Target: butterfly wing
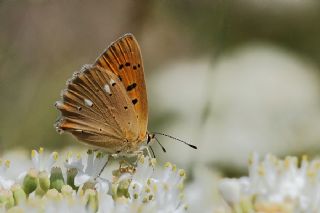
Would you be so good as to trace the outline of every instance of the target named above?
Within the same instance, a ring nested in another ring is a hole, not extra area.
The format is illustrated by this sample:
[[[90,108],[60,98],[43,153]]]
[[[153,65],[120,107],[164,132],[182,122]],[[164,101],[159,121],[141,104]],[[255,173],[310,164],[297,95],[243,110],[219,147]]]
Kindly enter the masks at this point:
[[[110,45],[96,61],[94,65],[102,67],[114,73],[123,84],[125,88],[131,103],[133,104],[135,113],[138,120],[139,136],[139,140],[145,139],[147,130],[148,116],[148,106],[146,88],[144,77],[144,72],[140,48],[136,40],[132,34],[127,34],[120,38]]]
[[[62,93],[62,101],[57,101],[56,106],[61,112],[61,116],[56,125],[56,129],[66,131],[71,133],[80,140],[88,144],[102,148],[111,153],[120,152],[124,151],[128,145],[127,141],[138,139],[138,129],[137,120],[135,116],[134,107],[126,93],[126,89],[120,81],[117,75],[110,71],[96,66],[85,66],[81,71],[74,74],[73,78],[68,81],[67,87]]]

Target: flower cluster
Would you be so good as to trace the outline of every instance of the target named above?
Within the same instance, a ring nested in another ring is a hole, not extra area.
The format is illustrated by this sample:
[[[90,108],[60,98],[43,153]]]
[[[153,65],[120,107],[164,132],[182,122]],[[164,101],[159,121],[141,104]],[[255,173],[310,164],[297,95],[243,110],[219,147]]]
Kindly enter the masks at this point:
[[[250,157],[249,164],[249,176],[236,179],[223,179],[220,183],[220,190],[223,197],[235,212],[318,212],[320,208],[320,160],[308,161],[305,155],[300,162],[297,157],[287,157],[283,160],[279,159],[272,155],[266,155],[264,160],[260,161],[258,154],[254,154]]]
[[[186,176],[184,170],[178,169],[172,163],[167,163],[162,166],[158,166],[155,159],[142,155],[138,156],[133,162],[128,162],[129,159],[119,161],[120,165],[110,164],[111,157],[103,153],[89,150],[85,156],[68,153],[63,163],[61,164],[57,152],[46,155],[41,148],[39,151],[33,150],[31,154],[33,166],[15,177],[12,176],[10,161],[0,161],[0,212],[91,212],[105,213],[132,212],[146,213],[153,212],[169,213],[192,212],[230,212],[245,213],[249,212],[280,213],[319,212],[320,206],[320,160],[309,161],[305,156],[300,160],[295,157],[287,157],[281,160],[272,155],[266,155],[262,161],[256,153],[249,157],[249,175],[241,178],[219,178],[206,169],[197,167],[194,171],[193,180],[186,188],[184,194],[184,180]],[[106,173],[100,174],[107,162]]]
[[[171,212],[184,212],[187,208],[184,200],[183,191],[183,184],[185,177],[185,172],[168,163],[161,167],[156,165],[156,160],[142,155],[133,164],[126,162],[122,162],[119,167],[112,171],[112,178],[107,179],[100,176],[100,173],[106,163],[110,160],[110,156],[100,152],[88,151],[86,157],[69,153],[63,166],[57,166],[58,153],[54,152],[47,156],[44,153],[42,148],[39,151],[33,150],[31,154],[33,167],[14,178],[10,178],[7,171],[10,169],[10,161],[0,161],[0,212],[76,212],[80,213],[85,212]],[[106,170],[110,169],[107,165]]]

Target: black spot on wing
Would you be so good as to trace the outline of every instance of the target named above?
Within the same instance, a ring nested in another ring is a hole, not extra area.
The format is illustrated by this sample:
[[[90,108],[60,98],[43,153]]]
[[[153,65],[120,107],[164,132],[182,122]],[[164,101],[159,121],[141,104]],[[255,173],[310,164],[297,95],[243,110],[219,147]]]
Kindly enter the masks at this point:
[[[137,99],[133,99],[132,101],[133,105],[137,104],[138,100]]]
[[[130,91],[134,89],[137,85],[138,84],[134,83],[128,86],[127,87],[127,91]]]

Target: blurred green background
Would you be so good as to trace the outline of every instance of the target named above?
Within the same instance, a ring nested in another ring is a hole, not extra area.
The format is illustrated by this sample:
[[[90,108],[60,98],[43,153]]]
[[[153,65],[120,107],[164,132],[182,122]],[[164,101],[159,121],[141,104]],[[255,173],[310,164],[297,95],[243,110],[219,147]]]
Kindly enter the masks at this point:
[[[144,60],[149,102],[149,130],[167,133],[188,141],[198,146],[200,150],[194,151],[167,138],[158,137],[169,152],[164,154],[155,143],[153,146],[160,160],[170,160],[184,166],[198,164],[217,167],[225,171],[241,172],[245,166],[248,155],[253,151],[282,155],[289,154],[303,154],[316,155],[320,149],[320,83],[319,79],[320,61],[320,3],[315,0],[241,0],[237,1],[227,0],[206,1],[174,0],[134,1],[130,0],[92,1],[9,0],[0,2],[0,112],[0,154],[12,149],[45,147],[56,151],[71,146],[86,148],[69,135],[58,135],[53,126],[59,114],[53,103],[60,98],[60,92],[65,86],[66,80],[84,64],[92,63],[101,52],[113,41],[125,33],[132,32],[140,43]]]

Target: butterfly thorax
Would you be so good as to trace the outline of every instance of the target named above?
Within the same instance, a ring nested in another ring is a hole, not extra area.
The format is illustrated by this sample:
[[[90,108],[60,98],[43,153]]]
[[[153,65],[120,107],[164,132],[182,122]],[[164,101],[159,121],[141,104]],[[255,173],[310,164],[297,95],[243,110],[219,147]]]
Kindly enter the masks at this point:
[[[134,140],[130,140],[126,139],[124,145],[124,146],[121,152],[126,152],[126,153],[130,152],[134,152],[139,151],[142,145],[147,142],[148,138],[148,134],[145,134],[145,135]]]

